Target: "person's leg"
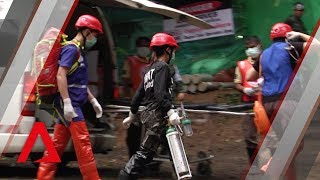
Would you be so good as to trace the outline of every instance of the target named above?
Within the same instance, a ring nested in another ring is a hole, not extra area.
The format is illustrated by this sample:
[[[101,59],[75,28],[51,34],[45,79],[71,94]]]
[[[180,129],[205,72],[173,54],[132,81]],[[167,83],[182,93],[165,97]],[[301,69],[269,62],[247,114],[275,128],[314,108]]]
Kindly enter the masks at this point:
[[[296,105],[296,101],[288,100],[283,100],[281,106],[284,107],[277,114],[277,121],[273,121],[272,127],[275,134],[277,138],[272,144],[277,145],[273,147],[273,151],[275,151],[276,147],[278,144],[291,118],[292,114],[292,113],[295,109]],[[286,175],[289,179],[294,179],[296,178],[294,162],[297,155],[300,151],[302,147],[302,144],[300,144],[299,149],[296,153],[292,161],[287,170]],[[269,119],[278,105],[279,101],[273,101],[275,102],[264,103],[264,105],[269,117]],[[270,162],[271,158],[269,161],[261,170],[264,169],[264,171],[266,171]]]
[[[65,148],[69,141],[70,137],[70,133],[67,128],[67,127],[62,124],[56,124],[54,128],[53,141],[54,146],[56,150],[60,157],[61,157],[65,149]],[[55,174],[57,169],[57,164],[55,163],[47,163],[44,162],[40,163],[37,174],[37,179],[42,180],[49,180],[54,179]],[[47,156],[48,155],[47,151],[45,151],[43,156]]]
[[[264,157],[260,157],[259,159],[260,159],[264,162],[260,162],[262,163],[258,165],[261,165],[260,170],[265,173],[272,159],[273,154],[275,149],[277,145],[277,133],[275,133],[279,130],[276,128],[274,128],[274,125],[272,125],[268,133],[268,137],[264,139],[264,140],[266,144],[266,148],[265,149],[261,149],[265,152],[266,152]],[[276,99],[275,101],[271,101],[265,102],[263,104],[264,107],[271,124],[273,123],[273,121],[272,116],[276,107],[278,101]],[[270,153],[267,153],[268,152]]]
[[[156,154],[158,153],[158,155],[163,156],[168,156],[170,161],[172,162],[171,154],[170,151],[168,143],[166,136],[166,130],[165,128],[162,134],[161,132],[159,147]],[[144,172],[146,175],[151,174],[153,175],[161,173],[160,172],[160,166],[162,162],[160,161],[156,161],[152,160],[151,162],[146,165],[146,170]],[[173,168],[174,170],[174,165]]]
[[[284,107],[279,116],[281,120],[281,121],[279,126],[281,127],[280,138],[282,138],[284,132],[287,127],[290,120],[294,111],[296,108],[297,102],[292,100],[284,100],[282,103],[283,107]],[[295,153],[289,166],[285,174],[286,178],[292,180],[293,180],[297,179],[296,175],[295,162],[297,155],[302,151],[303,145],[303,141],[301,141],[296,152]]]
[[[160,136],[151,131],[147,131],[146,135],[142,143],[141,144],[140,149],[134,154],[126,165],[124,169],[120,172],[120,179],[136,179],[142,172],[146,164],[151,162],[153,158],[160,143]]]
[[[257,147],[257,130],[255,125],[254,122],[253,116],[249,115],[247,115],[243,117],[242,127],[243,131],[243,132],[245,136],[246,147],[249,158],[250,164],[252,164],[254,159],[254,154]]]
[[[73,140],[74,147],[79,165],[79,167],[83,177],[83,179],[88,180],[95,180],[100,179],[98,173],[94,158],[92,151],[91,142],[90,144],[89,134],[85,121],[78,121],[76,122],[71,122],[69,129]]]
[[[141,136],[141,126],[142,126],[140,122],[136,122],[138,123],[132,123],[128,130],[127,131],[127,136],[126,140],[128,148],[129,153],[129,157],[133,156],[139,149]]]
[[[84,121],[82,112],[80,108],[76,107],[75,106],[75,110],[78,115],[78,117],[74,118],[69,127],[74,146],[80,170],[84,180],[96,180],[100,179],[97,169],[94,157],[92,150],[89,134],[86,124],[86,122]]]
[[[137,179],[144,169],[145,165],[151,162],[160,144],[160,139],[161,133],[165,127],[166,122],[165,121],[158,112],[152,111],[144,111],[141,117],[144,124],[146,128],[146,134],[142,142],[141,143],[140,148],[131,158],[125,166],[120,172],[119,177],[120,180],[132,180]]]

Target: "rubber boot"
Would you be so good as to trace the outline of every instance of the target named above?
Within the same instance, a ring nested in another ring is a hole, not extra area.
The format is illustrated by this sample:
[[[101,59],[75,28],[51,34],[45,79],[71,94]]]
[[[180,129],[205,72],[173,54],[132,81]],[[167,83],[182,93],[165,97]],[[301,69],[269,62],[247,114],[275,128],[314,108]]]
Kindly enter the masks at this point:
[[[249,157],[249,161],[250,165],[252,165],[255,158],[255,148],[253,148],[247,147],[247,152]]]
[[[69,129],[72,136],[75,151],[76,151],[77,158],[80,170],[82,174],[84,180],[96,180],[100,179],[98,173],[94,158],[92,151],[91,142],[90,144],[89,134],[85,121],[79,121],[77,122],[71,122]]]
[[[56,124],[54,128],[54,132],[52,141],[57,152],[60,157],[61,158],[66,146],[68,143],[70,138],[70,134],[68,130],[64,125],[60,124]],[[55,174],[57,169],[57,164],[55,163],[47,163],[44,162],[40,163],[37,174],[37,179],[40,180],[50,180],[54,179]],[[47,156],[49,152],[45,151],[43,156]]]
[[[128,174],[123,170],[121,170],[119,174],[119,175],[118,179],[121,180],[136,180],[139,178],[131,176]]]
[[[143,125],[139,124],[140,125],[131,124],[131,125],[127,131],[127,135],[126,142],[128,147],[129,153],[129,158],[133,156],[139,149],[140,145],[141,133],[142,128],[140,127]]]

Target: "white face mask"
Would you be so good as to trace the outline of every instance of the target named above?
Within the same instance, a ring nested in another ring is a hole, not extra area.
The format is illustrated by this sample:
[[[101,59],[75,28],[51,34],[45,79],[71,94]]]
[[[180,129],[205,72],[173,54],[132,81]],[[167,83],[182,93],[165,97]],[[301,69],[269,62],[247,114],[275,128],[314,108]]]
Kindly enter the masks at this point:
[[[245,52],[247,56],[252,58],[256,58],[261,54],[261,50],[259,46],[256,46],[258,47],[248,48]]]
[[[141,57],[145,57],[149,56],[150,52],[151,52],[149,48],[150,47],[137,47],[137,55]]]

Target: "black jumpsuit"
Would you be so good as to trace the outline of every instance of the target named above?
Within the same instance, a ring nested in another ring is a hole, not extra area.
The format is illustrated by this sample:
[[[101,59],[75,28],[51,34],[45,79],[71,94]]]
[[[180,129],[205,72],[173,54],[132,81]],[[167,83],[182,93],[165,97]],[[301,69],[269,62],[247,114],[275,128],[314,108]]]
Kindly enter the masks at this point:
[[[131,108],[131,113],[136,114],[140,105],[143,100],[146,108],[141,114],[141,120],[144,125],[146,129],[146,133],[144,138],[140,145],[139,150],[134,154],[126,165],[124,169],[120,173],[120,179],[136,179],[138,175],[142,172],[145,165],[151,162],[160,144],[161,136],[166,129],[167,121],[166,117],[168,112],[172,107],[172,98],[171,94],[173,82],[173,79],[171,78],[170,71],[168,64],[162,61],[155,61],[145,72],[143,81],[140,85],[132,101]]]

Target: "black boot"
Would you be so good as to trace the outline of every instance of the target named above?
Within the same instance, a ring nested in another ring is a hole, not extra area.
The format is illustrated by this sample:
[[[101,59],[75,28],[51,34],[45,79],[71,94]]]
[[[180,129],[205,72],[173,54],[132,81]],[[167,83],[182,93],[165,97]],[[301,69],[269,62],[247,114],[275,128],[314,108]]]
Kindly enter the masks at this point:
[[[249,157],[249,161],[251,165],[252,164],[255,158],[255,152],[256,148],[253,148],[247,147],[247,152]]]
[[[119,176],[118,179],[121,180],[136,180],[139,178],[131,176],[124,171],[125,170],[120,170]]]

